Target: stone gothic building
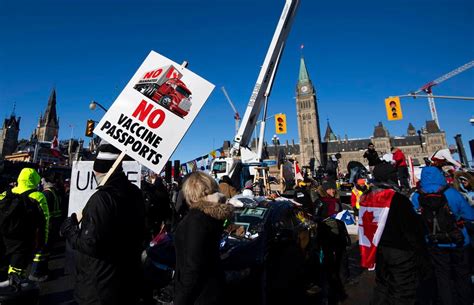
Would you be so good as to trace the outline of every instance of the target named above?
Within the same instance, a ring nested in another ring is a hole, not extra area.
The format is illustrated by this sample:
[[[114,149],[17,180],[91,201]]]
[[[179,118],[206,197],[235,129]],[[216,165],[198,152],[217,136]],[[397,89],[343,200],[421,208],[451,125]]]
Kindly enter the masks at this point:
[[[50,95],[48,102],[47,107],[44,114],[40,114],[38,124],[34,132],[32,137],[40,141],[52,141],[55,136],[58,136],[59,128],[59,121],[56,110],[56,93],[54,88]]]
[[[424,158],[438,150],[447,147],[445,131],[440,130],[435,121],[426,121],[426,125],[418,131],[410,122],[405,136],[391,136],[381,122],[376,126],[371,137],[363,139],[348,139],[347,134],[343,139],[335,134],[328,121],[323,140],[320,136],[320,124],[316,93],[316,89],[309,76],[303,56],[300,61],[299,77],[296,87],[296,99],[299,145],[290,148],[288,144],[282,147],[288,155],[295,154],[295,148],[299,155],[298,161],[303,165],[308,165],[311,159],[315,157],[315,165],[325,165],[328,158],[333,155],[340,153],[342,157],[339,161],[341,171],[345,171],[348,161],[354,160],[367,165],[367,161],[363,159],[363,154],[370,142],[374,144],[380,156],[390,152],[390,147],[399,147],[407,157],[413,157],[415,163],[422,163]]]
[[[15,151],[18,144],[18,136],[20,128],[20,122],[21,118],[19,117],[17,118],[13,112],[9,118],[5,119],[1,129],[0,130],[0,158],[11,154]]]

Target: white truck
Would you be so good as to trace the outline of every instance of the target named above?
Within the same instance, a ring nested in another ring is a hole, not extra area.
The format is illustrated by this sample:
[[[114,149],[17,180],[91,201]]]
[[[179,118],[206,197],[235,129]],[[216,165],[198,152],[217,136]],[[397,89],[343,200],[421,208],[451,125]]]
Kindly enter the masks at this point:
[[[268,99],[271,91],[273,82],[285,44],[298,8],[301,0],[286,0],[286,2],[281,15],[268,50],[250,98],[239,129],[234,138],[233,146],[231,149],[231,157],[216,159],[212,165],[211,172],[216,178],[220,178],[225,175],[232,176],[236,168],[242,168],[242,166],[238,166],[240,162],[245,166],[251,165],[260,162],[262,154],[267,106]],[[263,106],[263,119],[260,127],[260,131],[258,147],[256,152],[251,151],[249,145],[251,141],[252,133],[255,127]],[[250,166],[250,174],[253,174],[252,166]]]

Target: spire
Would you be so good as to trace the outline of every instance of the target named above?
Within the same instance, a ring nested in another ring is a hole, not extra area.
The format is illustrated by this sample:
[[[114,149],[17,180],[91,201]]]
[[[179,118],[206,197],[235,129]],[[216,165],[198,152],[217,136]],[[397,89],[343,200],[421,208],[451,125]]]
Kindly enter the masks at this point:
[[[411,122],[410,122],[407,129],[407,135],[412,136],[416,135],[416,130],[412,124]]]
[[[44,117],[44,124],[46,125],[53,126],[57,126],[58,122],[56,110],[56,95],[55,88],[53,88],[49,98],[47,107],[43,119]]]
[[[306,83],[310,82],[310,80],[308,72],[305,63],[304,58],[302,55],[300,61],[299,80],[298,78],[299,83],[302,83],[306,82]]]
[[[331,127],[329,123],[329,118],[327,121],[327,127],[326,132],[324,137],[324,141],[327,142],[333,141],[337,140],[337,138]]]
[[[11,115],[13,118],[15,116],[16,104],[16,102],[14,102],[13,105],[13,109]]]

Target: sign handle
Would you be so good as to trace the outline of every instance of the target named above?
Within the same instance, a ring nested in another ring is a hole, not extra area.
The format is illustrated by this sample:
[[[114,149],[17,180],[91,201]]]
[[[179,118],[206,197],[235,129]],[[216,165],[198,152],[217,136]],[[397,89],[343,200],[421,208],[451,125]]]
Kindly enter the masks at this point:
[[[101,182],[99,186],[103,186],[107,182],[110,177],[114,172],[118,166],[122,161],[126,155],[126,151],[122,151],[112,166],[109,170],[104,178]]]

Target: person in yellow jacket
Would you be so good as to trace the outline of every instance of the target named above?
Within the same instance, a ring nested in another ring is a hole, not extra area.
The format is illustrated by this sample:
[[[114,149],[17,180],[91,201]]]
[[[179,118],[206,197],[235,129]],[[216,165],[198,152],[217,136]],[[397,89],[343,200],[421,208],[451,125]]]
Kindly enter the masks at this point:
[[[367,180],[360,178],[362,179],[358,179],[354,185],[354,186],[351,193],[351,205],[353,208],[356,221],[358,221],[358,214],[360,207],[360,199],[363,194],[367,191],[369,187],[366,181]]]
[[[26,227],[24,218],[22,224],[23,228],[28,228],[20,233],[10,236],[4,233],[2,237],[6,250],[7,257],[9,260],[9,267],[8,272],[9,276],[14,275],[20,278],[24,278],[26,269],[32,258],[34,251],[39,248],[40,249],[47,243],[49,231],[49,211],[47,202],[45,197],[41,192],[37,190],[39,184],[42,179],[35,169],[29,168],[24,168],[20,173],[17,180],[17,186],[9,191],[0,194],[0,201],[5,199],[8,195],[26,195],[29,197],[24,201],[35,206],[26,207],[29,211],[38,211],[27,214],[33,219],[28,219]],[[35,243],[36,249],[32,248]]]

